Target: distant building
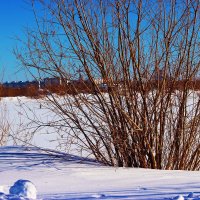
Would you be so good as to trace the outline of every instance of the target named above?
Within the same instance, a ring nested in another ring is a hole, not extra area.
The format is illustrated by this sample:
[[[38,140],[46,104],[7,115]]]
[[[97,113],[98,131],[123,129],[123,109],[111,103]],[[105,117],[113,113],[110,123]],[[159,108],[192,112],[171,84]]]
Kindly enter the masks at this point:
[[[6,82],[1,85],[5,88],[25,88],[31,86],[37,86],[39,85],[38,81],[20,81],[18,82],[15,81],[11,82]]]

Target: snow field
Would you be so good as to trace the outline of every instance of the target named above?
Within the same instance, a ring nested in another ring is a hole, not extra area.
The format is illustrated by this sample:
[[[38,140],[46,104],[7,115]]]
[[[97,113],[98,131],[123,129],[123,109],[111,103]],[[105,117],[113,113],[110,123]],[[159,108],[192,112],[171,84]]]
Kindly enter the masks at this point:
[[[143,200],[200,200],[200,172],[174,171],[167,171],[144,169],[135,169],[107,167],[103,166],[91,159],[83,159],[83,158],[56,151],[54,149],[62,150],[56,140],[57,136],[55,130],[41,130],[40,134],[36,134],[32,139],[30,146],[26,147],[16,146],[12,146],[16,143],[21,145],[25,143],[19,138],[32,132],[27,127],[30,122],[26,116],[35,118],[36,116],[41,120],[51,121],[53,115],[49,111],[44,108],[40,109],[40,103],[36,100],[21,97],[19,98],[6,98],[2,100],[1,105],[4,104],[7,118],[11,122],[12,131],[9,132],[20,139],[14,141],[11,136],[6,144],[11,146],[0,147],[0,200],[11,200],[32,199],[36,198],[36,191],[38,200],[45,199],[60,199],[64,200],[73,199],[120,199]],[[20,106],[20,104],[25,105],[25,109]],[[19,180],[29,180],[27,183]],[[40,148],[32,147],[31,144]],[[17,185],[14,184],[16,181]]]

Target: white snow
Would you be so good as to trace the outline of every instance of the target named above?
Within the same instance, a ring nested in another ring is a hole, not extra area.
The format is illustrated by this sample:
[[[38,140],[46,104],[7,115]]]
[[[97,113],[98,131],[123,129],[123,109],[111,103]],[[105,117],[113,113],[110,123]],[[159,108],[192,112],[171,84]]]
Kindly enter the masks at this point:
[[[32,199],[36,199],[37,197],[37,192],[36,188],[33,183],[27,180],[19,180],[15,182],[13,186],[11,186],[9,190],[9,194],[11,195],[27,198]]]
[[[91,159],[83,159],[82,157],[74,156],[56,151],[57,142],[49,143],[57,137],[53,134],[41,134],[34,137],[32,141],[34,145],[39,146],[44,148],[15,146],[13,141],[8,141],[9,146],[0,147],[0,200],[40,199],[60,199],[64,200],[73,199],[104,199],[108,200],[113,199],[150,200],[200,200],[200,172],[155,170],[135,168],[123,168],[107,167],[100,164]],[[12,133],[24,134],[29,131],[25,128],[29,120],[23,116],[27,112],[31,115],[32,111],[27,107],[31,107],[38,117],[44,118],[50,114],[44,113],[44,109],[39,109],[39,104],[36,100],[32,100],[24,98],[19,99],[22,103],[27,105],[26,112],[19,106],[19,102],[17,98],[6,98],[0,103],[4,103],[8,113],[8,117],[11,121],[12,129]],[[21,122],[23,129],[19,130],[18,126]]]
[[[176,199],[183,200],[200,200],[200,172],[153,170],[149,169],[119,168],[109,167],[103,166],[90,159],[84,159],[79,157],[48,150],[49,151],[30,147],[0,147],[0,184],[5,194],[7,199],[12,199],[9,195],[9,191],[14,182],[21,179],[31,181],[35,186],[30,186],[32,192],[36,186],[37,190],[37,199],[118,199],[147,200],[171,200]],[[18,183],[17,191],[20,192],[10,192],[13,194],[24,194],[22,196],[30,198],[26,192],[22,192]]]
[[[184,197],[181,195],[180,195],[176,197],[175,196],[174,200],[184,200]]]

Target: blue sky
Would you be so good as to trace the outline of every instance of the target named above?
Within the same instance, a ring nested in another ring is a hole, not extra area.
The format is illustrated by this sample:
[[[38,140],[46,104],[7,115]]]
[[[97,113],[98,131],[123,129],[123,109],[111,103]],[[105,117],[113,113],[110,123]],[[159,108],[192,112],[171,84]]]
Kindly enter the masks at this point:
[[[1,83],[3,77],[3,81],[14,81],[25,80],[30,79],[30,77],[28,78],[24,71],[20,70],[19,72],[20,67],[21,68],[18,62],[13,54],[13,48],[17,45],[17,41],[15,40],[15,36],[18,36],[23,39],[23,32],[26,26],[33,26],[34,22],[34,19],[33,14],[31,10],[30,5],[27,4],[28,0],[0,0],[0,56],[0,81]]]

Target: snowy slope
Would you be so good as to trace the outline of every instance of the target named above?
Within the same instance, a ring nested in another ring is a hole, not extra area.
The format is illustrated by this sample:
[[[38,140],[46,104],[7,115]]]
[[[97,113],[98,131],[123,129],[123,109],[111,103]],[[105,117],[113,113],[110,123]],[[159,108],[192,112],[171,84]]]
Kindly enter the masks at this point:
[[[103,166],[90,159],[84,159],[79,157],[52,151],[43,150],[35,148],[19,147],[0,147],[0,186],[1,191],[8,195],[9,189],[15,181],[22,179],[29,180],[34,183],[38,191],[38,195],[37,199],[133,199],[137,200],[144,199],[148,200],[167,199],[175,199],[200,200],[200,172],[170,171],[164,171],[145,169],[116,168]]]

